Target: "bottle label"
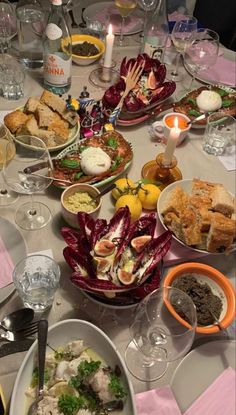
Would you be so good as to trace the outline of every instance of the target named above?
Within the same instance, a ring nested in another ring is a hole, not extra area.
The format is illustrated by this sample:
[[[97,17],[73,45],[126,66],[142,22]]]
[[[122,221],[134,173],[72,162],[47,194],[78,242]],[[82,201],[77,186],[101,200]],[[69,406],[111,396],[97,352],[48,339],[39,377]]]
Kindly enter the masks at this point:
[[[47,54],[49,55],[44,55],[44,80],[49,83],[53,85],[60,85],[62,86],[67,84],[69,79],[71,75],[71,56],[69,59],[65,60],[58,54],[57,55],[53,54]],[[64,56],[63,52],[61,55]]]
[[[53,23],[49,23],[46,28],[46,32],[45,30],[46,35],[50,40],[54,40],[58,39],[62,37],[62,32],[61,28],[57,26],[57,25]]]
[[[62,4],[62,0],[51,0],[51,4],[57,6],[63,5]]]
[[[147,53],[151,58],[155,59],[162,60],[162,56],[164,52],[165,47],[161,46],[154,45],[150,43],[146,42],[145,41],[144,49],[144,53]]]

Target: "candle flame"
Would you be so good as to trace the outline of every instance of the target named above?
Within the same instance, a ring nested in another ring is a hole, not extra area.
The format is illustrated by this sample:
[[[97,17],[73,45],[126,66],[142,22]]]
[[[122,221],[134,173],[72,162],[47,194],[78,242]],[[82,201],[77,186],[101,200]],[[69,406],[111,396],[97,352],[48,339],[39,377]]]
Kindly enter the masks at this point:
[[[174,119],[174,123],[173,123],[175,128],[178,129],[179,128],[178,121],[178,117],[175,117]]]
[[[112,26],[113,25],[109,24],[108,29],[108,35],[112,35],[113,33]]]

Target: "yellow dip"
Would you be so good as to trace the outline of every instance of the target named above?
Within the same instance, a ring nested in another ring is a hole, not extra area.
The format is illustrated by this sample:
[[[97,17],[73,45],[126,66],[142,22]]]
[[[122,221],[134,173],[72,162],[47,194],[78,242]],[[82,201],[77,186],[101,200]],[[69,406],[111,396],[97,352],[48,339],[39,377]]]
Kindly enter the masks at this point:
[[[88,213],[92,211],[97,207],[97,203],[96,199],[92,198],[89,193],[85,192],[76,192],[64,199],[64,206],[69,210],[74,213],[76,213],[80,211],[86,212]]]

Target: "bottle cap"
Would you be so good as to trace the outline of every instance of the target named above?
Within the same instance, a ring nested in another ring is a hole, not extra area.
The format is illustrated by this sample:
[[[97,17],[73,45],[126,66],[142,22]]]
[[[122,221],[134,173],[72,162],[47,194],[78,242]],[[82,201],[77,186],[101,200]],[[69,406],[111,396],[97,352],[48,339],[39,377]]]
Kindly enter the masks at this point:
[[[51,0],[51,4],[54,5],[58,6],[62,5],[62,0]]]

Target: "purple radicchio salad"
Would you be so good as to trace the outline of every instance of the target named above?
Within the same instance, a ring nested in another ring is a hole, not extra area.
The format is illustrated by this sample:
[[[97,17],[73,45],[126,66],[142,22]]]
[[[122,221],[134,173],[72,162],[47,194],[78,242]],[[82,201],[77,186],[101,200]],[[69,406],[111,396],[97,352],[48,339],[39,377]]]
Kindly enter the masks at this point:
[[[72,283],[81,289],[100,296],[112,297],[127,292],[132,292],[132,298],[140,299],[145,297],[149,293],[159,287],[160,280],[159,265],[162,259],[169,250],[171,243],[171,234],[168,230],[156,238],[154,235],[156,224],[156,214],[153,213],[143,216],[131,224],[129,208],[125,207],[119,209],[111,219],[109,223],[104,219],[100,219],[94,220],[89,214],[82,212],[78,212],[79,231],[64,226],[61,231],[62,235],[68,246],[64,248],[63,253],[66,261],[73,271],[71,278]]]
[[[117,106],[125,89],[125,81],[128,74],[132,67],[138,62],[143,68],[140,78],[135,88],[128,93],[124,100],[122,111],[127,112],[134,112],[141,111],[154,106],[163,101],[172,95],[176,88],[175,82],[171,81],[165,81],[166,75],[166,66],[157,59],[150,58],[147,54],[144,53],[137,56],[137,58],[132,58],[127,61],[125,56],[120,67],[120,79],[116,84],[111,86],[105,93],[103,97],[103,104],[104,108],[111,110]]]

